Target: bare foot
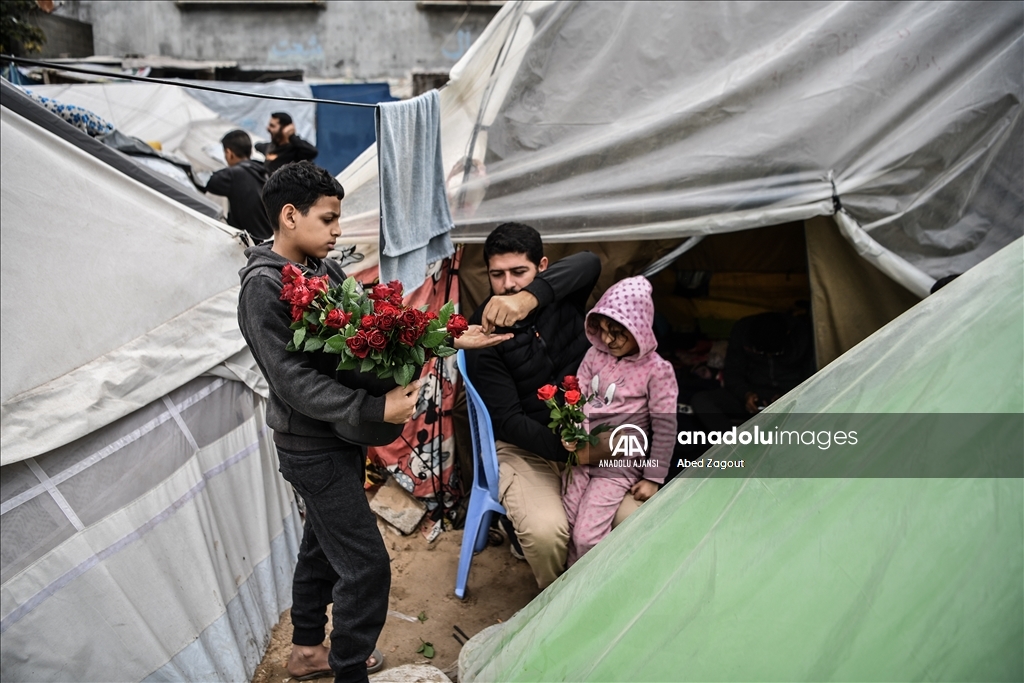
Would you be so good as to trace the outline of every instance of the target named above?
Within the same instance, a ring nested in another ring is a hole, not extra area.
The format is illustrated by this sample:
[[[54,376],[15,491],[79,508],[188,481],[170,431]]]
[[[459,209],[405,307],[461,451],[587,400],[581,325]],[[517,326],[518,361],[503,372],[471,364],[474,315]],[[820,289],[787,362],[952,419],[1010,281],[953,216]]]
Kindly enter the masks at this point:
[[[296,678],[319,672],[326,672],[325,677],[333,674],[328,663],[329,648],[323,645],[315,646],[307,646],[293,645],[286,668],[290,676]],[[377,665],[378,659],[372,654],[366,661],[367,668],[371,668]]]
[[[289,675],[296,678],[322,671],[327,672],[331,671],[328,661],[329,649],[323,645],[307,646],[293,645],[286,668]]]

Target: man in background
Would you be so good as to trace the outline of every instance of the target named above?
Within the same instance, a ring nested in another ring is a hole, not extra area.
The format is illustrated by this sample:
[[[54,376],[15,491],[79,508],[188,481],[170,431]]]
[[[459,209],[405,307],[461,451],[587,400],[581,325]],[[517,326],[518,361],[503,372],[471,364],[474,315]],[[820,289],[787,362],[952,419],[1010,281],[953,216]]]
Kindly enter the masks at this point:
[[[213,173],[205,188],[206,192],[227,197],[229,201],[229,210],[227,221],[231,226],[247,232],[258,242],[268,239],[272,236],[272,228],[261,199],[261,193],[268,176],[264,165],[251,159],[252,144],[249,135],[241,130],[233,130],[226,134],[221,141],[228,166]]]
[[[284,112],[272,113],[266,130],[271,135],[271,143],[258,143],[255,148],[265,156],[265,165],[268,175],[285,165],[304,160],[313,160],[318,154],[316,147],[298,136],[291,116]]]

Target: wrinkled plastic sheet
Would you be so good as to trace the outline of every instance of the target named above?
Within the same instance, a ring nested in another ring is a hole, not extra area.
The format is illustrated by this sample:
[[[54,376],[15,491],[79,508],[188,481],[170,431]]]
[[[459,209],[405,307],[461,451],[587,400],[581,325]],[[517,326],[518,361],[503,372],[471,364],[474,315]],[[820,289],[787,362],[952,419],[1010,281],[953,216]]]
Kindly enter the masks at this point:
[[[1024,97],[1024,7],[1019,3],[806,3],[679,3],[519,2],[507,3],[451,73],[451,82],[442,92],[442,139],[458,242],[480,242],[499,222],[520,221],[536,226],[547,242],[605,241],[681,237],[761,227],[846,210],[859,253],[920,296],[936,278],[969,269],[1024,233],[1024,165],[1021,102]],[[372,149],[339,175],[348,193],[343,232],[353,242],[375,242],[378,208]]]
[[[460,653],[460,681],[489,681],[1021,680],[1024,666],[1024,481],[986,476],[986,462],[956,462],[968,475],[952,478],[864,478],[853,475],[830,478],[680,475],[512,619],[473,636]],[[761,415],[884,413],[974,413],[983,418],[1021,420],[1024,402],[1024,243],[1021,239],[902,315],[778,401]],[[1020,460],[1022,444],[1002,442],[983,430],[961,437]],[[707,455],[761,460],[771,446],[718,446]],[[901,459],[900,438],[891,449],[876,454],[880,461]],[[811,450],[810,458],[840,457],[837,453]]]

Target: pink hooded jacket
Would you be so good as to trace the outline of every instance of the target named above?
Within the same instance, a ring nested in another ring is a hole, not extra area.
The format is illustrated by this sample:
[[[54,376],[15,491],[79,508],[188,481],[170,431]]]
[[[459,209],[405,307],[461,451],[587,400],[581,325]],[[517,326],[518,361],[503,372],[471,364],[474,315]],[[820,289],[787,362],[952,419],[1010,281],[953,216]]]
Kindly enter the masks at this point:
[[[651,285],[645,277],[639,276],[620,281],[607,290],[588,315],[601,314],[618,322],[629,330],[638,343],[638,353],[620,358],[613,356],[601,338],[587,330],[587,335],[592,344],[580,366],[577,374],[583,394],[597,396],[585,406],[585,413],[599,422],[635,424],[651,436],[647,457],[658,461],[658,468],[643,468],[639,476],[659,484],[664,483],[676,439],[676,417],[678,388],[673,366],[656,353],[657,342],[653,332],[654,308]]]

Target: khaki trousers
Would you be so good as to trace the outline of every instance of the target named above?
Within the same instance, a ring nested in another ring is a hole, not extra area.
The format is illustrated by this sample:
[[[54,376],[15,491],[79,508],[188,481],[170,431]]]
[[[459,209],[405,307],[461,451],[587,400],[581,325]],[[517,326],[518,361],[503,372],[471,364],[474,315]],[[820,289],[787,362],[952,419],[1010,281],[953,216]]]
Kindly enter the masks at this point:
[[[496,446],[499,469],[499,499],[512,523],[526,559],[533,571],[539,587],[543,589],[557,578],[565,569],[570,530],[562,502],[562,465],[544,459],[512,444],[497,439]],[[628,492],[615,515],[613,529],[640,506]]]

